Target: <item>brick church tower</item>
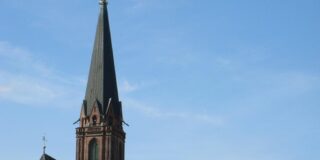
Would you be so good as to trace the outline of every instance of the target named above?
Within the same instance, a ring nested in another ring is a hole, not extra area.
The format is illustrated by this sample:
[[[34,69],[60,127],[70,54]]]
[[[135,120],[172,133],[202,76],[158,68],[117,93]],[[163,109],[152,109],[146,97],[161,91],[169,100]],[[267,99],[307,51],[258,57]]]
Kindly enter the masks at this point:
[[[76,130],[76,160],[124,160],[124,153],[125,133],[122,126],[123,123],[122,108],[121,102],[119,101],[118,94],[113,54],[107,6],[107,0],[100,0],[100,11],[94,45],[92,56],[89,76],[86,91],[85,98],[82,105],[80,117],[80,125]]]

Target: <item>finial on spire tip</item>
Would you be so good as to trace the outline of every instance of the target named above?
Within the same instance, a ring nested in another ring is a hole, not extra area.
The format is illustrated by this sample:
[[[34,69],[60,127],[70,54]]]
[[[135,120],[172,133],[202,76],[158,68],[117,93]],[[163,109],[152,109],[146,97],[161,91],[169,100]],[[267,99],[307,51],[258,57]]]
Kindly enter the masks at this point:
[[[100,0],[99,4],[101,5],[105,5],[109,3],[108,2],[107,0]]]

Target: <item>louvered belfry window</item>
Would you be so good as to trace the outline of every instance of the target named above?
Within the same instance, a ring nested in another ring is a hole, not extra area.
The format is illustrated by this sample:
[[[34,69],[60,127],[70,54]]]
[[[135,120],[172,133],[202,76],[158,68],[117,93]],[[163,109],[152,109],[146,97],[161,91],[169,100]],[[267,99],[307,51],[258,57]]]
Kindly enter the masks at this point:
[[[89,144],[89,160],[99,160],[98,157],[98,145],[95,139],[92,139],[90,143]]]

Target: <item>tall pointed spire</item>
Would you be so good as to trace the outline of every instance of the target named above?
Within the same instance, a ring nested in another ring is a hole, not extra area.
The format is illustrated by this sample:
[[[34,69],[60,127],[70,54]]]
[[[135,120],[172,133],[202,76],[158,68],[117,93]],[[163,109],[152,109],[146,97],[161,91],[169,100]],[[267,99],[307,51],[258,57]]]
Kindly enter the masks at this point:
[[[106,110],[107,104],[110,98],[117,103],[119,101],[118,97],[118,93],[116,81],[115,67],[114,64],[113,53],[109,23],[107,5],[107,0],[100,0],[100,13],[97,28],[92,57],[89,76],[88,81],[85,98],[87,108],[87,112],[89,115],[91,111],[94,104],[97,102],[101,110],[104,111]]]
[[[86,93],[80,115],[80,124],[76,131],[77,138],[76,160],[124,160],[125,138],[126,135],[123,129],[122,103],[119,100],[118,95],[115,70],[109,23],[107,7],[107,0],[100,0],[100,11],[94,45]]]

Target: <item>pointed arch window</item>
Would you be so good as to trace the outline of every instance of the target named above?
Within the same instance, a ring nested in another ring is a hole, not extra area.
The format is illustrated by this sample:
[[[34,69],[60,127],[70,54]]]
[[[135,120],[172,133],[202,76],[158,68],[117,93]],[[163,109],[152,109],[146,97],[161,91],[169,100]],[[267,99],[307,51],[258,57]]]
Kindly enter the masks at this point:
[[[90,141],[89,146],[89,160],[98,160],[98,152],[99,154],[98,149],[98,145],[96,139],[94,139]]]
[[[95,126],[97,122],[97,117],[95,116],[93,116],[92,119],[93,126]]]

